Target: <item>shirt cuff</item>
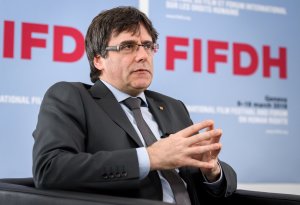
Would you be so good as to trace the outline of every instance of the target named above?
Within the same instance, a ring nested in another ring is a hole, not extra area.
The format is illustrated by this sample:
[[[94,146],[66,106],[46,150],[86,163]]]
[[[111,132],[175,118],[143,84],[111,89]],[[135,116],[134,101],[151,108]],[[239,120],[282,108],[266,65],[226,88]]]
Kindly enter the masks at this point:
[[[148,154],[148,153],[145,147],[140,147],[136,149],[137,153],[139,168],[139,178],[142,179],[146,177],[149,173],[150,171],[150,160]]]
[[[209,182],[203,173],[202,174],[204,178],[206,181],[205,183],[204,181],[205,184],[213,189],[215,188],[219,188],[221,186],[223,179],[223,173],[221,165],[220,165],[218,161],[218,165],[221,171],[219,179],[214,182]]]

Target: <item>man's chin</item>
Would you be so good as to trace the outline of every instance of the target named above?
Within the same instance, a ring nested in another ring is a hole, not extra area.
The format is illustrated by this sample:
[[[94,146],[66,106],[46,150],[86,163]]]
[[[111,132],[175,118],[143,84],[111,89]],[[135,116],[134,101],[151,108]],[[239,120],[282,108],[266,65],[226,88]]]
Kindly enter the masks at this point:
[[[150,86],[151,82],[151,80],[149,79],[139,79],[137,80],[133,82],[132,81],[132,86],[133,88],[141,90],[142,89],[146,89]]]
[[[140,83],[138,84],[136,84],[132,85],[132,91],[136,93],[137,94],[138,94],[146,90],[150,85],[150,83],[142,83],[142,84]]]

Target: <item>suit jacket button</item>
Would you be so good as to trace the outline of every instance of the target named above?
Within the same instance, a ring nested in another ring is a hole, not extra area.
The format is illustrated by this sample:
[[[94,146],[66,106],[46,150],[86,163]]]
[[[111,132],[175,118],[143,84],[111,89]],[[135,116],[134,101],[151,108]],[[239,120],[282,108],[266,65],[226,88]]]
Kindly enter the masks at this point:
[[[127,176],[127,172],[125,171],[124,170],[121,174],[122,177],[126,177]]]

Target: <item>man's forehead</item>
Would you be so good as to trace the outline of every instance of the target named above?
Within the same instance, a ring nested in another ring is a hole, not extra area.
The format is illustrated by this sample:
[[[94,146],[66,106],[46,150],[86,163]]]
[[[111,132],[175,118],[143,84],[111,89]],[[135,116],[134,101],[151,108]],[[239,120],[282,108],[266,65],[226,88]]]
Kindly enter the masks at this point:
[[[137,36],[137,37],[141,35],[140,29],[138,29],[135,31],[125,30],[121,32],[118,32],[114,31],[111,36],[114,38],[125,36]]]
[[[113,32],[111,36],[110,41],[119,40],[127,40],[132,39],[136,37],[137,38],[143,37],[144,38],[148,38],[144,40],[152,40],[151,36],[150,35],[146,29],[140,26],[139,28],[134,31],[130,30],[125,30],[119,33],[115,31]]]

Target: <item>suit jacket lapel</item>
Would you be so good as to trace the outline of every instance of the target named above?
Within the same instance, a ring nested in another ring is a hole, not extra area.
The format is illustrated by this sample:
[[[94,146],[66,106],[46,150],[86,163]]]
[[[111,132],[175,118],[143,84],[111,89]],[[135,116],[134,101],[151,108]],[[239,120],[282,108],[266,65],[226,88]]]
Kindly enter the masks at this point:
[[[109,89],[99,80],[92,86],[90,91],[92,95],[95,99],[97,103],[107,114],[112,120],[125,130],[134,141],[141,147],[143,146],[143,145],[138,135],[134,129],[132,125],[128,119],[125,113],[121,107],[119,103]]]
[[[146,97],[149,107],[150,111],[153,115],[159,126],[162,132],[162,137],[165,137],[173,133],[173,131],[171,127],[169,125],[170,119],[168,118],[169,114],[170,111],[169,111],[167,106],[162,102],[156,101],[152,98],[146,95],[148,94],[145,92]]]

